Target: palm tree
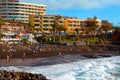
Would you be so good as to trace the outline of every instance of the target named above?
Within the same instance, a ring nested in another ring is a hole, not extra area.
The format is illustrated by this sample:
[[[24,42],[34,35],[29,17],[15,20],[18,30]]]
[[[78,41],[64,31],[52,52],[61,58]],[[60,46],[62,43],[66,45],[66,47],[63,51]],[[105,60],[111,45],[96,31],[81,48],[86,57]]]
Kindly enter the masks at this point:
[[[61,25],[59,23],[61,18],[63,18],[59,15],[57,15],[56,17],[55,15],[54,21],[55,22],[51,25],[53,29],[53,33],[55,36],[56,31],[57,33],[57,28]]]
[[[41,28],[37,28],[33,30],[37,31],[37,35],[39,31],[43,31],[42,30]],[[36,33],[34,31],[34,36],[36,36]]]
[[[112,26],[106,25],[102,25],[101,28],[104,32],[105,30],[105,39],[107,39],[108,38],[107,33],[109,30],[113,30],[115,28]]]
[[[83,38],[84,38],[84,34],[86,33],[86,27],[82,27],[79,29],[80,33],[80,37]]]
[[[84,29],[83,27],[83,34],[82,34],[84,38],[84,35],[86,35],[85,39],[86,38],[90,37],[89,36],[89,34],[91,30],[90,31],[89,27],[85,27]]]
[[[5,22],[1,19],[3,18],[0,18],[0,46],[1,44],[1,37],[3,37],[3,32],[2,34],[1,28],[4,23]]]
[[[75,31],[77,34],[77,40],[79,40],[79,28],[76,28]]]
[[[19,27],[19,32],[23,30],[23,23],[20,21],[18,21],[17,24],[20,28]]]
[[[13,32],[13,27],[15,24],[15,19],[13,19],[15,18],[11,19],[12,29]]]
[[[0,30],[3,23],[2,24],[3,21],[1,17],[0,20]]]
[[[55,22],[50,26],[52,26],[52,30],[53,32],[52,31],[53,35],[55,35],[57,23]]]
[[[1,31],[1,26],[3,25],[3,21],[1,17],[0,20],[0,33]]]
[[[33,33],[34,28],[30,22],[27,24],[28,28],[28,30],[27,28],[28,32],[32,32]]]
[[[57,30],[59,34],[59,42],[61,42],[61,32],[64,31],[65,33],[66,29],[66,28],[62,26],[58,26],[60,27],[57,27]]]
[[[23,24],[24,30],[27,31],[28,31],[28,24],[24,23]]]
[[[0,42],[1,40],[2,35],[1,31],[1,27],[3,23],[3,21],[1,17],[0,20]]]
[[[66,36],[67,36],[66,32],[67,28],[63,27],[62,26],[62,31],[64,31],[65,40],[66,42]]]
[[[59,22],[60,24],[60,19],[63,18],[59,15],[58,15],[54,17],[54,23],[50,26],[52,26],[53,34],[54,36],[57,32],[58,33],[60,32],[58,31],[60,26]],[[54,39],[55,41],[55,36]],[[61,40],[60,39],[60,41],[61,41]]]
[[[87,27],[91,28],[91,34],[95,39],[96,28],[97,30],[98,24],[97,26],[96,21],[97,17],[94,16],[94,18],[88,18],[87,21]]]
[[[52,28],[48,29],[50,30],[50,34],[53,34],[53,29]]]

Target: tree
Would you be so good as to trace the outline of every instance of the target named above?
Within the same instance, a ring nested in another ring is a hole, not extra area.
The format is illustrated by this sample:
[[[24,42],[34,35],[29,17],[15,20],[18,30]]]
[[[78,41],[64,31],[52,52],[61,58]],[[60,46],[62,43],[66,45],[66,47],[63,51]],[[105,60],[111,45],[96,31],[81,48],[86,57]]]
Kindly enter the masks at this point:
[[[52,26],[52,30],[53,32],[52,31],[53,35],[55,35],[57,23],[55,22],[50,26]]]
[[[50,26],[52,26],[53,34],[54,35],[56,35],[56,33],[60,35],[59,36],[62,36],[59,34],[59,32],[61,29],[60,30],[61,25],[60,24],[60,20],[63,18],[59,15],[58,15],[54,17],[54,23]],[[61,37],[59,39],[60,42],[62,40],[60,39]]]
[[[107,34],[108,30],[111,30],[115,28],[112,26],[106,25],[102,25],[101,28],[104,32],[105,30],[105,39],[109,38],[108,37]]]
[[[3,21],[1,17],[0,19],[0,41],[1,43],[1,38],[3,35],[1,31],[1,28],[3,24]]]
[[[26,38],[22,39],[23,44],[27,44],[28,40],[29,39]]]
[[[41,28],[38,28],[34,29],[38,32],[43,30]]]
[[[11,33],[13,31],[13,27],[15,24],[15,19],[14,18],[10,20],[11,24],[12,24],[12,28]]]
[[[24,30],[27,31],[28,31],[28,23],[23,23]]]
[[[65,33],[66,29],[66,28],[62,26],[58,26],[60,27],[57,27],[57,30],[59,34],[59,42],[61,42],[61,32],[64,31]]]
[[[91,34],[95,39],[95,37],[96,33],[95,35],[96,31],[96,30],[98,27],[96,20],[97,20],[97,17],[94,16],[94,18],[88,18],[87,21],[87,27],[91,28]]]
[[[83,27],[83,32],[84,30],[83,35],[85,34],[87,39],[89,38],[92,30],[90,27],[85,27],[84,29]]]
[[[77,40],[79,40],[79,28],[76,28],[75,31],[77,34]]]
[[[33,30],[38,31],[36,32],[34,32],[34,35],[35,37],[37,32],[37,35],[39,35],[38,32],[41,31],[42,31],[41,28],[37,28]]]
[[[28,28],[27,31],[30,32],[34,33],[33,32],[34,28],[30,22],[27,24]]]
[[[23,29],[23,23],[20,21],[18,21],[17,24],[18,27],[19,25],[19,29],[18,32],[21,32]]]
[[[66,41],[66,36],[67,36],[66,32],[67,28],[63,27],[62,29],[64,32],[65,39]]]
[[[115,27],[115,29],[113,33],[112,34],[112,39],[117,40],[119,40],[120,42],[120,28],[119,27]]]
[[[1,32],[1,27],[3,23],[3,21],[1,17],[0,20],[0,30]]]
[[[57,30],[60,25],[59,24],[61,18],[63,18],[59,15],[57,15],[56,17],[55,15],[54,21],[55,22],[51,25],[53,29],[53,34],[55,35],[56,32],[57,34]]]

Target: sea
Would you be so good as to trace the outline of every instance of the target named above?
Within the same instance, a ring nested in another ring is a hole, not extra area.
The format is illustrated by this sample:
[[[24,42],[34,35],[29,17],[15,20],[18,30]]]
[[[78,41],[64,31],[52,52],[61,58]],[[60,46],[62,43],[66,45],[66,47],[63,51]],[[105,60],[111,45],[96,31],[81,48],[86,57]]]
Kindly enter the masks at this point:
[[[29,66],[1,66],[0,69],[1,70],[14,71],[19,72],[24,71],[29,73],[38,74],[42,74],[48,78],[50,80],[120,80],[120,56],[116,56],[103,58],[89,59],[77,59],[74,57],[75,58],[71,60],[71,58],[68,54],[68,56],[65,57],[67,58],[63,58],[59,59],[59,61],[62,60],[67,62],[65,62],[46,65],[41,65],[37,63],[39,65]],[[53,58],[55,59],[59,58],[57,57],[58,58]]]

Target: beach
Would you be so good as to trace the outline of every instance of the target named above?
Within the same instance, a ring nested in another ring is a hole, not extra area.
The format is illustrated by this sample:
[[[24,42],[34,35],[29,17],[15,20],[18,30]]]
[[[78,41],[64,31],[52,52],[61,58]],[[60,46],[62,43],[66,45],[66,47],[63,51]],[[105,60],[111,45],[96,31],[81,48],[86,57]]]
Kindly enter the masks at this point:
[[[14,45],[13,44],[11,48],[7,48],[8,46],[7,47],[3,46],[2,46],[1,50],[2,52],[1,51],[0,57],[0,65],[3,66],[35,66],[40,65],[38,66],[45,65],[50,65],[54,64],[67,63],[71,61],[71,62],[79,60],[84,58],[88,59],[86,58],[100,58],[99,54],[100,55],[101,55],[103,57],[110,57],[115,55],[119,55],[120,54],[119,51],[113,49],[112,47],[112,51],[109,47],[105,47],[98,45],[100,46],[96,45],[98,46],[90,45],[76,45],[78,46],[71,45],[67,46],[63,45],[49,45],[45,44],[47,45],[37,45],[37,48],[38,49],[34,48],[36,45],[31,45],[33,46],[28,45],[22,46]],[[3,50],[7,50],[6,51],[2,51]],[[115,49],[117,48],[115,47],[114,47]],[[108,56],[106,56],[107,53]],[[10,52],[8,51],[11,50]],[[103,55],[100,54],[105,54]],[[117,49],[119,50],[119,48]],[[8,56],[10,57],[7,57]]]
[[[54,80],[75,80],[84,79],[88,80],[97,79],[103,80],[116,79],[114,78],[120,79],[119,76],[119,68],[120,67],[116,68],[116,65],[119,66],[119,54],[120,56],[119,47],[117,46],[110,45],[105,46],[101,45],[76,45],[78,46],[72,45],[67,45],[69,46],[63,45],[49,45],[45,44],[47,45],[37,45],[35,48],[35,45],[30,45],[32,46],[27,45],[23,46],[19,45],[12,45],[12,47],[8,48],[8,46],[2,46],[0,56],[0,70],[4,72],[3,70],[7,70],[9,74],[12,71],[17,75],[15,72],[22,72],[26,74],[27,72],[27,75],[32,73],[33,74],[40,74],[44,75],[47,79]],[[113,69],[118,70],[115,72],[111,70],[115,70]],[[107,72],[110,71],[112,72]]]
[[[78,57],[82,58],[80,56],[76,55],[77,56],[66,55],[65,58],[67,59],[58,58],[58,57],[56,58],[58,59],[54,61],[60,61],[61,61],[61,63],[55,64],[51,64],[47,65],[46,66],[46,62],[47,64],[55,59],[56,59],[55,57],[51,57],[46,59],[47,58],[41,59],[40,63],[39,60],[35,60],[39,62],[35,62],[37,63],[33,62],[37,65],[27,65],[29,64],[22,66],[17,65],[11,66],[2,66],[1,65],[0,70],[5,70],[11,72],[11,71],[18,72],[25,72],[35,74],[42,74],[49,80],[120,80],[120,71],[119,73],[120,67],[119,69],[120,63],[120,56],[107,57],[101,58],[96,58],[92,59],[94,58],[87,59],[89,58],[78,59]],[[41,62],[44,62],[42,66],[41,63]],[[67,61],[65,62],[63,64],[63,61]],[[72,58],[73,60],[70,59]],[[74,59],[76,58],[77,60]],[[35,80],[37,79],[32,79]],[[17,60],[19,60],[18,58]],[[28,61],[27,59],[26,61]]]

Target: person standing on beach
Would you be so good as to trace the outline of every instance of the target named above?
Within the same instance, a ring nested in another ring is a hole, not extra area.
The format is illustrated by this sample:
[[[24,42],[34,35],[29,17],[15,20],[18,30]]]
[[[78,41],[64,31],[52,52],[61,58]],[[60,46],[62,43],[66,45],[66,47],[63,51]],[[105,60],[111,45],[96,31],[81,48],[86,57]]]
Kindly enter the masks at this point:
[[[73,45],[76,46],[76,42],[74,42]]]
[[[38,44],[35,44],[34,46],[33,55],[37,55],[37,54],[38,48],[39,50]]]
[[[7,53],[6,59],[6,63],[9,64],[10,62],[10,57]]]
[[[59,52],[59,56],[63,58],[64,58],[64,53]]]
[[[60,51],[59,53],[60,57],[62,54]]]

